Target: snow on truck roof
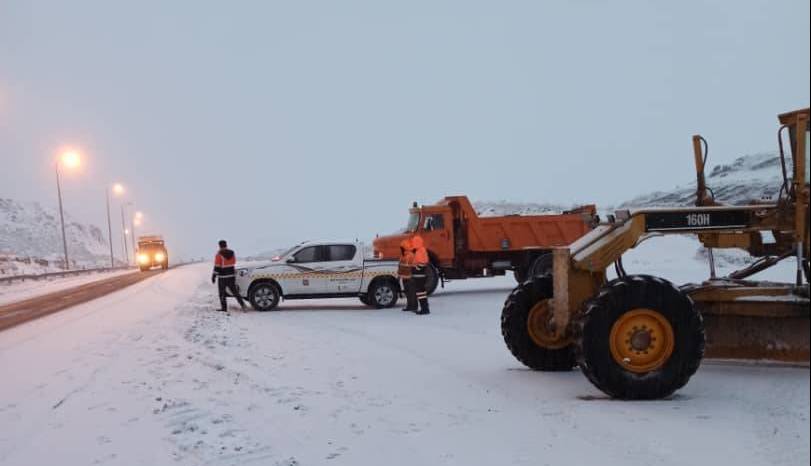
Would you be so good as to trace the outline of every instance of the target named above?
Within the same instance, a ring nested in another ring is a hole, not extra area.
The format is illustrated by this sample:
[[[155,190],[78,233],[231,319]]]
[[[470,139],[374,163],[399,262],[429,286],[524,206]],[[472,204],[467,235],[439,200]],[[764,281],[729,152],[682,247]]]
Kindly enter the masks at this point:
[[[344,241],[314,240],[308,240],[297,244],[296,246],[310,246],[333,245],[361,245],[365,243],[355,240]]]

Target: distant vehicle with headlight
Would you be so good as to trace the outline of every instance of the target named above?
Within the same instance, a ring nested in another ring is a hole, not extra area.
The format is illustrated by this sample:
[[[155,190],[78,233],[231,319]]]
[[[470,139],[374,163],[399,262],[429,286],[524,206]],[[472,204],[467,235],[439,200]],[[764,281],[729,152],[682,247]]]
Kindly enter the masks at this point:
[[[160,267],[164,270],[168,269],[168,253],[163,238],[158,235],[151,235],[147,236],[140,236],[138,239],[138,247],[136,253],[136,258],[137,264],[142,272],[147,271],[155,267]]]

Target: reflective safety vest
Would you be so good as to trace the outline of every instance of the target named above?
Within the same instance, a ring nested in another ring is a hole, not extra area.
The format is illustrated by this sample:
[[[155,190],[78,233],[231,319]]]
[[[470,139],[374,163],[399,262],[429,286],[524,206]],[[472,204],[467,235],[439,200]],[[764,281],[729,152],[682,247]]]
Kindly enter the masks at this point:
[[[219,251],[215,256],[214,265],[214,269],[213,273],[219,277],[224,278],[234,277],[235,275],[236,255],[230,250]]]
[[[401,250],[401,254],[398,267],[398,275],[404,279],[411,279],[411,268],[414,262],[414,257],[413,246],[410,240],[406,239],[400,243]]]
[[[429,262],[429,257],[426,249],[424,246],[424,242],[420,235],[415,235],[412,239],[412,244],[414,248],[414,262],[415,266],[422,267],[426,266]]]

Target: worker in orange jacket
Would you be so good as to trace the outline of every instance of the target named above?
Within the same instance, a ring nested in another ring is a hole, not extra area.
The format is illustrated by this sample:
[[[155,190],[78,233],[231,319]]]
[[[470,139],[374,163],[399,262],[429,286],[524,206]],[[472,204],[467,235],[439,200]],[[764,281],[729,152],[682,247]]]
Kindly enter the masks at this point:
[[[416,290],[412,278],[412,268],[414,264],[414,252],[412,243],[410,239],[406,238],[401,242],[400,247],[401,252],[398,270],[398,274],[403,283],[403,289],[406,295],[407,303],[406,307],[401,310],[405,311],[410,311],[414,312],[418,311],[417,304]]]
[[[219,299],[221,304],[220,311],[227,312],[226,293],[228,291],[235,297],[244,311],[246,306],[236,286],[236,273],[235,269],[236,263],[236,259],[234,251],[228,248],[226,240],[219,240],[219,249],[215,257],[214,267],[211,279],[213,283],[218,282]]]
[[[430,313],[428,299],[428,295],[426,291],[427,273],[428,267],[430,266],[428,253],[424,245],[424,241],[419,234],[415,234],[411,240],[414,252],[414,265],[412,271],[412,279],[416,291],[416,295],[419,305],[419,309],[415,312],[420,315],[425,315]]]

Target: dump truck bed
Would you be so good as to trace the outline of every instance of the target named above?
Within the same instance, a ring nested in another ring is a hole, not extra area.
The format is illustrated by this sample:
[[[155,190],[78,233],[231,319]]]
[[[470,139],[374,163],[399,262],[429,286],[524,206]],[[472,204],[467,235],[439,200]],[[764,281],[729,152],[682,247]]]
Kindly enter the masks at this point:
[[[471,225],[468,229],[469,249],[473,251],[486,251],[532,249],[547,249],[557,246],[563,246],[569,244],[589,231],[589,225],[584,222],[581,214],[564,214],[560,215],[526,216],[515,216],[484,218],[480,218],[477,225]]]
[[[596,208],[592,205],[584,206],[577,209],[559,214],[529,215],[516,215],[489,217],[479,217],[466,197],[462,196],[446,197],[443,202],[458,203],[466,226],[469,251],[481,252],[502,251],[514,251],[528,249],[549,249],[553,247],[568,245],[591,230],[593,220],[596,214]]]

